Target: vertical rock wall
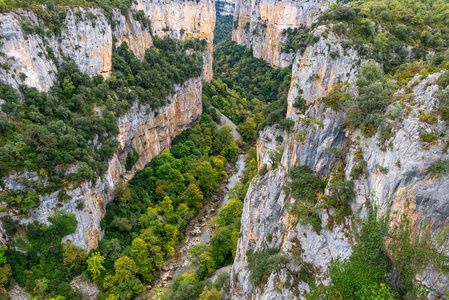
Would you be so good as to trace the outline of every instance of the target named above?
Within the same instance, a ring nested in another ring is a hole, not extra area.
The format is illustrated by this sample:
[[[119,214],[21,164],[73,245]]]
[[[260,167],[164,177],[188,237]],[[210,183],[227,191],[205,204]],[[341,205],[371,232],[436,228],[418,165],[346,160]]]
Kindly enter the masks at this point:
[[[206,81],[211,81],[213,74],[212,68],[213,52],[213,33],[215,26],[215,3],[211,0],[188,1],[178,0],[159,0],[155,1],[147,0],[138,0],[133,8],[137,10],[143,10],[151,21],[153,33],[161,37],[168,36],[174,39],[183,40],[194,38],[205,39],[208,43],[208,48],[203,56],[204,62],[204,67],[203,76]]]
[[[318,1],[312,0],[308,1],[290,0],[286,1],[266,0],[236,0],[232,38],[237,44],[245,46],[252,49],[254,57],[262,59],[275,67],[283,68],[288,66],[293,63],[294,53],[283,53],[281,50],[283,42],[286,42],[286,37],[282,32],[289,28],[297,28],[303,25],[310,25],[314,17],[318,12],[327,8],[334,0],[324,1]]]
[[[384,143],[387,147],[381,148],[377,134],[368,138],[358,130],[352,130],[343,126],[348,116],[344,110],[334,110],[325,106],[320,97],[326,96],[339,81],[348,83],[347,91],[355,95],[355,74],[359,66],[359,58],[356,51],[349,49],[345,52],[341,47],[341,40],[330,33],[328,37],[307,48],[303,55],[297,53],[294,63],[291,87],[289,92],[287,117],[296,122],[291,132],[283,132],[274,128],[267,128],[261,132],[257,145],[259,168],[264,164],[270,165],[269,151],[282,151],[282,158],[278,167],[262,177],[256,177],[251,184],[245,199],[242,217],[241,236],[238,242],[236,256],[231,272],[230,299],[303,299],[309,288],[306,283],[293,284],[285,270],[270,276],[265,286],[254,287],[249,279],[246,251],[250,249],[259,251],[268,248],[279,248],[279,252],[290,256],[293,251],[300,251],[304,260],[313,264],[314,274],[317,285],[329,283],[328,267],[339,256],[343,259],[348,258],[352,251],[350,227],[334,224],[332,230],[324,227],[332,219],[333,209],[320,211],[323,229],[317,234],[310,225],[300,225],[284,208],[285,203],[294,201],[285,194],[282,188],[288,180],[288,172],[292,166],[306,165],[319,175],[328,178],[335,164],[335,158],[325,152],[327,147],[338,147],[343,148],[346,178],[350,180],[350,172],[358,160],[355,153],[360,148],[367,164],[363,174],[355,182],[356,199],[351,204],[354,212],[363,210],[368,200],[377,205],[382,213],[389,211],[402,213],[408,200],[412,209],[410,219],[416,223],[429,218],[436,229],[448,222],[449,208],[446,198],[449,192],[449,175],[433,176],[429,171],[430,164],[449,157],[444,150],[445,141],[441,139],[430,145],[424,143],[419,139],[422,132],[432,130],[439,134],[446,133],[448,129],[447,123],[439,118],[433,125],[419,120],[420,110],[428,112],[433,109],[438,88],[436,82],[441,72],[430,75],[424,79],[418,74],[407,85],[410,90],[401,89],[395,92],[396,99],[413,99],[414,104],[405,104],[396,118],[391,118],[393,129],[392,136]],[[441,292],[448,290],[448,283],[438,280],[431,271],[427,270],[421,275],[427,286]],[[293,104],[297,96],[302,96],[311,106],[304,114],[295,110]],[[332,59],[329,52],[340,50],[340,57]],[[298,271],[298,267],[293,262],[288,265],[291,270]],[[398,102],[387,108],[392,111],[397,108]],[[278,135],[283,137],[283,143],[275,142]],[[320,34],[325,28],[317,28],[314,34]],[[382,172],[379,165],[388,171]]]

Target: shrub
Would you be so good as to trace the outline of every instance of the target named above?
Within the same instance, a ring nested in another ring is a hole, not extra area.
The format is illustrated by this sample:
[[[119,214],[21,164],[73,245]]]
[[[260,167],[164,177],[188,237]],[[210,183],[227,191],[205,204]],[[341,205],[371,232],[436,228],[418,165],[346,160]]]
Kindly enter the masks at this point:
[[[267,164],[264,164],[259,171],[259,176],[262,177],[268,172],[268,169]]]
[[[420,140],[423,142],[427,143],[431,143],[435,141],[439,138],[439,134],[438,133],[434,131],[428,132],[429,131],[425,131],[420,134]]]
[[[440,176],[444,173],[448,172],[449,170],[449,159],[444,159],[446,160],[440,160],[430,165],[430,172],[435,175]]]
[[[438,85],[440,89],[441,90],[445,89],[449,84],[449,71],[447,71],[440,75],[440,77],[438,79]]]
[[[138,152],[133,148],[132,149],[132,153],[128,155],[125,166],[126,170],[131,171],[132,169],[132,168],[139,159],[140,157]]]
[[[306,103],[305,99],[301,96],[297,96],[294,101],[293,106],[294,107],[300,111],[300,112],[304,113],[307,109],[309,107]]]
[[[294,204],[286,203],[286,208],[289,213],[299,218],[300,224],[310,224],[318,233],[321,229],[321,220],[315,207],[317,200],[318,193],[323,193],[325,185],[307,166],[295,166],[290,169],[288,176],[290,177],[291,181],[286,183],[284,187],[285,192],[290,194],[295,200]]]
[[[445,89],[447,90],[441,90],[436,93],[435,96],[437,99],[437,109],[441,114],[442,118],[448,120],[449,118],[449,89]]]
[[[369,132],[375,132],[383,120],[384,118],[384,113],[389,103],[388,96],[392,88],[385,77],[381,68],[376,63],[371,61],[364,64],[359,70],[357,84],[359,95],[352,101],[348,102],[349,107],[352,111],[349,118],[350,121],[353,126],[362,128]]]
[[[251,282],[254,286],[259,286],[265,283],[270,275],[272,273],[280,270],[282,266],[289,262],[289,258],[282,254],[278,254],[279,249],[274,248],[270,248],[262,251],[258,251],[248,250],[246,254],[248,263],[246,267],[250,272],[249,278]]]
[[[343,84],[341,83],[337,83],[328,94],[324,97],[320,99],[320,100],[324,102],[326,106],[331,108],[334,109],[340,109],[342,105],[343,106],[351,99],[350,94],[346,92],[343,92]]]
[[[383,284],[389,286],[386,276],[391,270],[391,264],[385,251],[383,243],[386,231],[384,226],[385,220],[381,219],[377,220],[377,214],[374,210],[370,210],[366,219],[364,219],[362,225],[359,225],[354,229],[361,242],[355,245],[353,249],[353,253],[346,262],[338,259],[329,267],[329,274],[331,278],[331,289],[337,290],[344,299],[365,299],[359,298],[358,293],[366,287],[376,284]]]
[[[333,59],[339,58],[340,56],[340,52],[337,50],[333,50],[335,51],[330,52],[330,57]]]
[[[357,179],[361,176],[360,175],[364,173],[365,166],[367,165],[367,162],[363,160],[362,160],[355,164],[354,163],[353,169],[352,167],[350,175],[353,180]]]
[[[352,213],[349,203],[354,200],[355,196],[354,187],[354,181],[346,179],[345,173],[343,165],[341,161],[339,161],[336,166],[330,178],[328,187],[329,195],[324,196],[323,199],[322,206],[325,208],[335,208],[334,221],[340,224],[344,221],[344,217]]]

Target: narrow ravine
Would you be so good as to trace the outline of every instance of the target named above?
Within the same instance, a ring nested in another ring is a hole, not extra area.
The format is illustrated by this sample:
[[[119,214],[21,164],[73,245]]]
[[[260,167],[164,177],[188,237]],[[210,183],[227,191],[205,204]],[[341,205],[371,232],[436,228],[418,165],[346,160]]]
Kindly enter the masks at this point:
[[[236,160],[230,163],[227,170],[228,178],[224,180],[221,186],[217,189],[212,197],[212,201],[201,210],[196,218],[191,221],[184,241],[173,256],[168,259],[160,269],[159,274],[153,282],[151,286],[147,286],[147,292],[138,299],[147,299],[153,295],[155,289],[162,287],[170,287],[176,278],[187,272],[195,269],[189,260],[189,251],[193,246],[203,244],[209,244],[211,238],[215,229],[215,225],[211,224],[212,218],[218,216],[220,209],[228,203],[230,199],[230,191],[236,183],[240,181],[244,173],[246,165],[244,160],[246,156],[245,150],[241,149]],[[220,123],[216,125],[220,128],[227,125],[233,128],[234,141],[243,139],[237,130],[237,126],[230,120],[217,110],[221,118]],[[216,270],[217,275],[220,270]]]
[[[188,233],[188,238],[186,238],[186,241],[182,247],[180,248],[184,250],[179,257],[177,262],[180,267],[172,272],[171,272],[173,279],[181,275],[192,268],[188,259],[188,252],[194,245],[201,244],[208,244],[213,233],[214,226],[209,223],[213,217],[218,215],[221,208],[227,204],[229,200],[229,192],[236,182],[238,182],[243,174],[245,167],[244,158],[245,160],[245,154],[241,153],[238,157],[236,162],[235,162],[233,175],[227,180],[226,189],[227,192],[225,196],[220,202],[217,208],[213,208],[209,210],[209,213],[201,224],[195,228],[193,232]]]

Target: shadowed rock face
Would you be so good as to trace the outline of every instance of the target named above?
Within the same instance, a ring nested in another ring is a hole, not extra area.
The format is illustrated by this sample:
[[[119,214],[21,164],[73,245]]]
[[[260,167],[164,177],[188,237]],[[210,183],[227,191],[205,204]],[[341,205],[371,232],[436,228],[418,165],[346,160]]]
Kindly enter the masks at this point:
[[[212,51],[213,31],[215,24],[215,6],[212,0],[191,1],[141,0],[132,7],[137,10],[143,9],[150,20],[153,34],[184,40],[195,38],[207,39],[209,48],[203,53],[204,61],[204,70],[201,78],[193,78],[174,88],[174,93],[167,97],[167,105],[154,112],[148,107],[136,102],[129,111],[118,119],[119,133],[119,150],[109,162],[109,167],[103,178],[99,178],[94,182],[85,182],[78,188],[68,191],[71,200],[62,203],[57,200],[57,192],[40,198],[41,203],[39,207],[29,212],[32,218],[19,220],[22,224],[36,220],[46,223],[47,217],[59,210],[75,213],[78,223],[78,227],[75,233],[64,238],[73,241],[76,246],[85,249],[95,249],[103,235],[100,225],[107,203],[113,199],[113,192],[118,182],[130,180],[137,170],[141,169],[170,145],[173,138],[193,122],[198,120],[202,112],[201,92],[203,81],[212,79]],[[7,63],[11,66],[9,71],[0,68],[0,82],[5,82],[16,88],[22,83],[47,92],[56,80],[57,65],[67,61],[74,61],[82,72],[91,75],[101,74],[108,77],[112,66],[112,58],[113,34],[119,43],[126,42],[137,57],[143,59],[145,50],[152,46],[152,37],[150,31],[134,20],[131,13],[124,16],[117,10],[113,10],[113,20],[117,23],[113,30],[100,9],[66,8],[66,16],[60,37],[50,36],[41,37],[37,34],[27,34],[20,25],[19,18],[27,19],[37,26],[38,21],[34,12],[22,10],[0,15],[0,51],[6,54],[0,57],[0,63]],[[7,189],[21,189],[20,178],[36,179],[36,174],[26,173],[3,178]],[[138,152],[140,157],[131,171],[126,171],[125,162],[132,147]],[[27,76],[23,82],[19,76],[22,71]],[[54,53],[54,59],[49,58],[48,49]],[[77,209],[79,202],[83,207],[82,211]],[[0,226],[0,243],[2,240],[2,230]]]
[[[216,1],[216,7],[217,13],[218,15],[227,16],[233,15],[235,10],[235,0],[222,0],[220,1]]]
[[[384,143],[391,146],[381,150],[377,135],[368,138],[358,130],[351,130],[343,126],[347,116],[346,111],[329,109],[318,100],[329,93],[338,81],[351,83],[347,90],[355,96],[355,74],[359,66],[357,52],[350,50],[344,52],[340,47],[341,40],[330,33],[328,37],[307,48],[303,55],[297,53],[293,63],[291,88],[289,92],[287,117],[295,121],[293,131],[283,132],[275,128],[266,128],[261,132],[257,145],[259,168],[265,164],[270,165],[269,152],[282,150],[282,158],[277,169],[270,171],[262,178],[256,177],[251,184],[245,199],[242,217],[241,236],[238,242],[236,256],[231,272],[231,290],[229,296],[233,299],[302,299],[309,288],[305,283],[290,287],[285,270],[270,276],[266,285],[258,288],[254,287],[249,280],[246,251],[250,249],[257,250],[276,247],[289,256],[292,249],[302,249],[303,258],[315,266],[317,283],[329,284],[327,270],[332,261],[339,256],[344,259],[352,253],[352,245],[345,234],[349,228],[334,224],[333,230],[323,229],[317,235],[310,225],[298,225],[284,208],[284,203],[294,201],[285,194],[282,188],[288,180],[287,174],[291,167],[297,165],[306,165],[315,171],[318,175],[328,177],[335,164],[335,159],[324,151],[331,146],[344,148],[346,177],[350,180],[350,172],[358,160],[354,153],[362,148],[363,158],[367,163],[364,173],[355,182],[356,200],[352,203],[353,211],[362,210],[367,200],[373,201],[385,213],[389,208],[391,212],[403,212],[407,199],[412,210],[411,221],[417,223],[428,217],[433,223],[435,229],[447,222],[449,215],[447,200],[449,189],[448,175],[438,178],[429,174],[429,166],[433,163],[449,157],[444,151],[444,140],[424,148],[419,136],[423,131],[431,129],[439,133],[447,133],[447,123],[439,118],[433,125],[419,121],[420,109],[427,112],[434,107],[437,88],[436,82],[441,73],[431,74],[425,80],[418,75],[408,83],[408,96],[405,89],[398,90],[394,96],[405,98],[412,95],[416,105],[406,105],[399,117],[391,120],[393,131],[392,137]],[[448,288],[447,283],[437,281],[431,272],[427,270],[421,275],[427,286],[445,292]],[[299,95],[311,105],[305,114],[296,111],[292,104]],[[333,213],[333,209],[320,213],[323,228]],[[333,60],[329,53],[338,49],[341,56]],[[378,165],[388,169],[386,173],[380,172]],[[282,143],[275,142],[277,136],[283,136]],[[288,266],[293,270],[299,269],[292,263]],[[317,28],[315,34],[322,32],[325,28]],[[311,74],[318,74],[318,78],[311,79]],[[393,103],[387,110],[395,109]]]
[[[308,1],[290,0],[286,1],[266,0],[236,0],[232,38],[237,44],[252,48],[253,54],[256,57],[264,60],[275,67],[284,68],[292,64],[295,53],[282,53],[281,48],[282,43],[287,41],[283,31],[289,28],[297,28],[303,25],[310,25],[314,17],[318,12],[327,8],[334,0],[324,1]]]

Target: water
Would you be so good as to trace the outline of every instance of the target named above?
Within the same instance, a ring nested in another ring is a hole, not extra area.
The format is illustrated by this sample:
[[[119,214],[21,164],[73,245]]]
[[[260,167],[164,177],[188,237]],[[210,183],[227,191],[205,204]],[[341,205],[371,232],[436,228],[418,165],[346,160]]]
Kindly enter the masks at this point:
[[[245,164],[244,160],[246,156],[242,154],[238,156],[235,167],[237,171],[230,177],[226,186],[228,191],[224,198],[219,205],[215,212],[215,216],[218,216],[219,210],[229,202],[229,190],[233,187],[235,183],[239,181],[244,172],[245,168]],[[211,227],[207,226],[204,226],[201,231],[199,236],[200,244],[208,244],[212,235]],[[174,271],[173,278],[179,277],[180,276],[187,271],[194,268],[191,266],[183,266]],[[181,257],[180,261],[187,259],[187,253],[185,256]]]

